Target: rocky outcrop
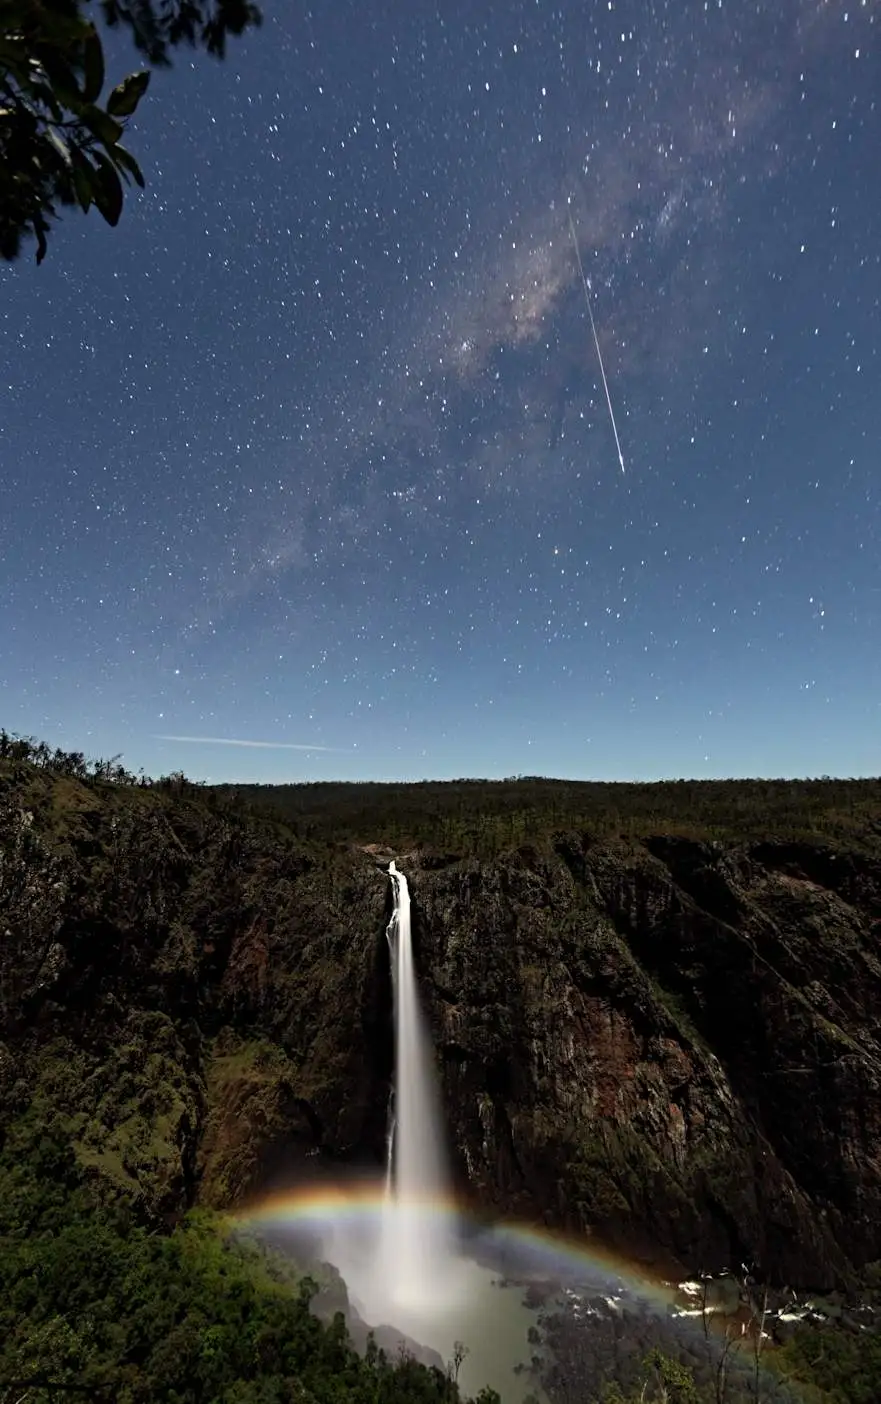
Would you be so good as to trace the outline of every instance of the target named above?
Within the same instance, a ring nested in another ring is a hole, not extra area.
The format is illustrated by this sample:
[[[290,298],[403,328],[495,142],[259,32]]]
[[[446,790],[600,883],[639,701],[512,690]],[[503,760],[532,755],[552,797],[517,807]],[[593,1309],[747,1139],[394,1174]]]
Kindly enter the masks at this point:
[[[659,834],[613,843],[565,831],[482,863],[451,852],[398,858],[410,877],[417,961],[435,1040],[456,1167],[463,1188],[481,1205],[596,1234],[634,1255],[674,1255],[691,1268],[719,1269],[749,1262],[762,1275],[803,1289],[848,1285],[881,1250],[881,841],[851,849],[806,842],[711,843]],[[232,814],[197,792],[169,795],[61,780],[28,770],[0,782],[0,1128],[29,1115],[65,1134],[105,1195],[123,1195],[149,1217],[174,1215],[197,1197],[217,1205],[235,1203],[284,1174],[310,1176],[330,1163],[381,1160],[392,1057],[390,978],[384,932],[391,897],[374,849],[309,847],[274,825]]]

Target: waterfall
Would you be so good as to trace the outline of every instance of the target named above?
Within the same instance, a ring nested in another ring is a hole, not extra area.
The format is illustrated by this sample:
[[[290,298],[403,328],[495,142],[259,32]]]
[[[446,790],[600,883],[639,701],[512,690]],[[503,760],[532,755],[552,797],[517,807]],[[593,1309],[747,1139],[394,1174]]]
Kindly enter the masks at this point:
[[[366,1325],[386,1334],[376,1337],[385,1350],[394,1348],[395,1332],[406,1349],[435,1351],[432,1364],[453,1363],[464,1401],[488,1385],[510,1404],[521,1404],[528,1380],[531,1395],[547,1404],[536,1378],[525,1375],[519,1386],[511,1369],[528,1370],[533,1348],[526,1334],[536,1315],[525,1307],[521,1281],[500,1290],[498,1269],[467,1254],[449,1188],[443,1124],[430,1035],[422,1017],[411,937],[410,898],[407,880],[392,861],[388,870],[395,903],[386,931],[392,975],[395,1068],[387,1110],[385,1176],[371,1181],[366,1207],[358,1196],[351,1199],[352,1211],[332,1212],[321,1242],[321,1256],[341,1271],[350,1301]],[[513,1262],[508,1241],[499,1239],[499,1267],[506,1272]],[[546,1281],[545,1259],[536,1259],[536,1275]],[[378,1191],[381,1212],[373,1214]],[[462,1358],[462,1341],[467,1345],[467,1359]],[[489,1249],[489,1234],[481,1239]]]
[[[445,1293],[454,1256],[446,1215],[437,1212],[440,1201],[448,1199],[449,1187],[444,1153],[442,1127],[430,1045],[423,1022],[413,960],[410,917],[410,898],[407,880],[392,861],[389,867],[395,906],[386,931],[392,968],[395,1036],[395,1070],[394,1107],[388,1144],[387,1186],[380,1251],[380,1266],[390,1298],[402,1305],[418,1305]]]
[[[388,1115],[388,1128],[386,1138],[386,1161],[385,1200],[387,1207],[393,1200],[393,1151],[395,1131],[395,1122],[392,1099],[390,1097],[390,1103]]]

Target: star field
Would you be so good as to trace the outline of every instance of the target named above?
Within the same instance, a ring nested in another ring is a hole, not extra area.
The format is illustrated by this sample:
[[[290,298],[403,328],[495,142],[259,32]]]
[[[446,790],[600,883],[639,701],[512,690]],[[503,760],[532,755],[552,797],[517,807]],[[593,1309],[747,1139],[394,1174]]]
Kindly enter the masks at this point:
[[[9,729],[141,766],[216,780],[543,774],[619,779],[670,776],[877,774],[881,768],[881,192],[881,26],[877,3],[688,4],[336,4],[325,13],[266,1],[264,26],[232,45],[223,64],[183,51],[153,82],[128,136],[148,189],[130,194],[118,229],[67,212],[39,270],[28,256],[0,271],[1,721]],[[569,227],[571,208],[627,471],[621,473]],[[136,57],[115,35],[106,47],[112,76],[137,67]]]

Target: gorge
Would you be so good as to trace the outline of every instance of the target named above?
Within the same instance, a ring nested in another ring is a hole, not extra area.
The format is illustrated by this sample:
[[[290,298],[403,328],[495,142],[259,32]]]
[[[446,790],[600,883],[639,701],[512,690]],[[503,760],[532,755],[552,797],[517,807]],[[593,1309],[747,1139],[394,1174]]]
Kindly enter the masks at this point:
[[[654,815],[585,822],[566,800],[512,843],[460,845],[437,839],[384,837],[375,825],[332,842],[277,811],[263,815],[178,780],[147,788],[89,782],[21,763],[0,775],[0,906],[4,939],[0,948],[0,1125],[6,1135],[28,1115],[65,1139],[101,1202],[129,1203],[144,1224],[167,1225],[193,1205],[245,1211],[279,1184],[383,1174],[395,1053],[387,928],[394,912],[387,869],[394,859],[410,878],[412,942],[439,1069],[453,1180],[460,1201],[483,1213],[575,1235],[646,1273],[720,1271],[748,1263],[757,1278],[802,1292],[858,1293],[881,1258],[881,802],[867,781],[813,811],[791,786],[783,795],[796,817],[780,818],[781,792],[765,791],[766,815],[737,814],[747,790],[725,792],[709,820],[705,790],[699,817]]]

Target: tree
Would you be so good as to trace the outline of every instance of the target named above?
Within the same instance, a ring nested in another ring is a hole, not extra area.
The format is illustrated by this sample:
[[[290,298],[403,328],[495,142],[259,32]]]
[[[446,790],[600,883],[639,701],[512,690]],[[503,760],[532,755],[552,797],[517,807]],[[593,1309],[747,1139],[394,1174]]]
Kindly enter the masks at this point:
[[[123,207],[123,182],[145,186],[138,162],[121,143],[127,123],[147,90],[150,77],[148,68],[127,75],[101,101],[105,83],[104,51],[99,31],[90,17],[92,0],[0,0],[0,257],[10,261],[19,255],[26,236],[36,237],[38,264],[46,255],[50,221],[57,216],[58,206],[79,205],[84,213],[94,206],[108,223],[116,226]],[[171,50],[183,42],[222,58],[228,34],[237,35],[260,21],[260,12],[250,0],[101,0],[100,11],[108,27],[125,26],[150,65],[169,66]]]
[[[469,1353],[469,1349],[461,1340],[454,1340],[452,1357],[447,1364],[447,1378],[451,1388],[451,1398],[456,1398],[458,1393],[458,1381],[460,1369],[462,1364]]]

